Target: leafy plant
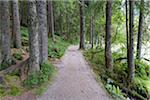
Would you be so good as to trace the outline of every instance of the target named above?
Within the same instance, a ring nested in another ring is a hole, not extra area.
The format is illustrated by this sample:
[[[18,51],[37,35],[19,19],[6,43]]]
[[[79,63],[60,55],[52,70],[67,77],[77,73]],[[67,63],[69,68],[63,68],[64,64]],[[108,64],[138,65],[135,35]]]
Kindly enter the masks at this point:
[[[28,31],[27,27],[23,27],[22,25],[21,30],[22,43],[23,46],[27,46],[28,44]]]
[[[14,57],[18,60],[22,60],[23,59],[22,54],[23,53],[17,52],[19,53],[14,53],[13,56]]]
[[[0,71],[5,69],[9,67],[10,64],[4,63],[3,62],[0,66]]]
[[[53,41],[50,39],[49,38],[49,43],[48,48],[49,46],[48,51],[48,53],[49,57],[54,58],[60,58],[60,57],[64,55],[62,54],[64,54],[67,47],[68,47],[69,43],[62,38],[61,38],[57,36],[54,38],[57,40]]]
[[[106,84],[105,86],[107,90],[111,93],[114,98],[117,98],[114,100],[121,100],[119,99],[124,100],[126,99],[124,95],[121,91],[118,86],[113,85],[109,84]]]
[[[47,62],[45,64],[44,62],[41,66],[41,70],[38,72],[36,72],[28,76],[28,77],[23,83],[25,87],[32,88],[37,87],[46,82],[48,82],[49,78],[51,78],[52,75],[54,71],[54,69],[52,65],[53,64],[51,64]]]
[[[18,87],[14,86],[13,86],[10,88],[11,92],[10,90],[10,95],[16,96],[21,94],[21,93]]]

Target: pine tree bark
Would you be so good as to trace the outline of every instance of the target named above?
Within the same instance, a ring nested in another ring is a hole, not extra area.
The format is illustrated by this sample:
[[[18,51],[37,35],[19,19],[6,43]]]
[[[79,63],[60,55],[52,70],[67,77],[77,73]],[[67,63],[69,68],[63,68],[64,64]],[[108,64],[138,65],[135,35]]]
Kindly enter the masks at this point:
[[[2,48],[1,55],[2,53],[2,64],[9,65],[11,64],[11,56],[10,41],[10,23],[9,25],[10,21],[10,20],[9,16],[10,18],[9,13],[9,1],[7,0],[3,1],[1,1],[1,7],[0,5],[1,13],[1,32],[2,38],[1,42]]]
[[[13,0],[12,3],[13,19],[13,25],[12,23],[13,30],[12,28],[13,32],[13,46],[16,48],[21,48],[21,39],[20,26],[19,12],[18,4],[18,0]]]
[[[52,38],[54,41],[54,21],[53,16],[54,18],[53,13],[53,1],[48,1],[48,36]]]
[[[81,4],[80,2],[80,44],[79,49],[85,49],[85,22],[84,9],[84,0],[80,0]]]
[[[142,44],[142,40],[143,26],[143,21],[144,17],[143,19],[144,15],[144,0],[141,0],[140,9],[139,21],[138,32],[137,45],[137,56],[136,54],[137,59],[139,59],[140,61],[141,57],[141,52]]]
[[[93,16],[91,16],[90,21],[90,40],[91,48],[93,48],[93,39],[94,31],[94,27]]]
[[[47,59],[48,61],[48,41],[47,26],[47,15],[46,4],[46,0],[41,0],[43,1],[37,1],[37,11],[39,26],[38,32],[39,30],[38,35],[39,33],[39,47],[40,55],[39,60],[40,64],[44,63]]]
[[[39,63],[39,49],[38,34],[38,21],[36,7],[36,1],[34,0],[30,1],[28,1],[28,23],[29,39],[29,74],[30,74],[32,73],[40,70]]]
[[[128,52],[129,48],[129,44],[128,46],[129,42],[129,28],[128,24],[129,26],[128,19],[128,1],[126,0],[126,41],[127,53],[127,61],[129,61],[128,57],[129,59],[128,55],[129,57],[129,50]]]
[[[132,82],[134,78],[134,73],[135,69],[134,62],[134,29],[133,31],[134,25],[134,0],[130,0],[129,3],[129,58],[127,59],[129,59],[128,63],[129,73],[129,82]]]
[[[20,3],[20,8],[19,6],[20,10],[20,24],[23,26],[27,26],[27,21],[28,17],[27,19],[28,14],[27,16],[28,11],[27,2],[26,0],[21,0]]]
[[[108,0],[106,6],[106,28],[105,43],[105,58],[106,68],[109,68],[107,69],[112,70],[113,68],[113,61],[112,57],[111,44],[111,23],[112,9],[112,0]]]

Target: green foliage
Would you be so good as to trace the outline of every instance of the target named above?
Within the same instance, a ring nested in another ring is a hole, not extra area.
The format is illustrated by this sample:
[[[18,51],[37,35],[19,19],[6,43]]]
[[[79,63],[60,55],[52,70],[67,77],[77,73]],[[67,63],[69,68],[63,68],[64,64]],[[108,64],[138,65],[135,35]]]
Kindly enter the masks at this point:
[[[38,72],[33,73],[30,75],[28,77],[23,83],[25,87],[32,88],[37,87],[41,85],[46,82],[48,82],[50,78],[51,78],[54,71],[54,69],[53,65],[47,62],[45,64],[44,62],[41,66],[41,70]]]
[[[28,37],[28,31],[27,27],[25,27],[21,26],[21,36],[24,37]]]
[[[78,11],[79,6],[78,2],[74,0],[60,1],[55,0],[53,3],[53,7],[55,8],[54,19],[55,17],[54,21],[55,25],[55,33],[60,34],[60,36],[66,35],[65,36],[65,38],[70,41],[75,40],[75,41],[78,40],[78,34],[80,29],[79,28],[79,24],[80,22],[79,17],[76,16],[79,16],[79,9]]]
[[[84,56],[85,54],[86,59],[88,59],[92,65],[92,67],[97,76],[100,77],[104,83],[107,90],[116,98],[122,98],[124,94],[121,91],[118,86],[110,84],[107,82],[108,78],[109,78],[120,84],[121,84],[125,87],[129,86],[128,85],[127,83],[128,77],[128,72],[127,61],[125,58],[124,60],[118,58],[123,58],[127,56],[122,51],[121,53],[115,52],[113,53],[114,65],[113,72],[109,73],[107,73],[107,69],[105,68],[104,59],[104,50],[100,49],[99,50],[94,49],[90,49],[86,51],[85,50]],[[150,66],[147,64],[145,62],[136,60],[135,63],[136,66],[135,71],[135,78],[133,83],[131,84],[130,85],[130,90],[135,91],[139,94],[146,98],[148,98],[150,94],[150,84],[149,86],[150,80],[149,81],[150,75]],[[121,50],[124,51],[124,49]],[[118,59],[120,60],[117,60]]]
[[[21,94],[21,93],[20,89],[16,86],[14,86],[6,87],[1,84],[0,85],[0,97],[3,96],[8,95],[17,96]]]
[[[149,98],[150,95],[149,88],[148,88],[150,85],[148,85],[150,82],[150,80],[145,80],[139,77],[135,77],[134,79],[134,83],[131,88],[135,90],[136,92],[137,90],[137,93],[141,94],[143,97],[148,98]],[[149,91],[149,95],[148,93]],[[148,84],[147,85],[147,83],[148,83]]]
[[[0,66],[0,71],[5,69],[9,67],[10,64],[4,63],[3,62]]]
[[[57,36],[55,37],[55,41],[53,41],[50,39],[49,38],[48,45],[48,56],[52,58],[61,58],[59,57],[63,56],[63,54],[64,54],[66,49],[69,45],[69,43],[63,39]]]
[[[144,97],[148,98],[150,95],[150,65],[149,65],[142,61],[136,60],[135,63],[136,66],[135,67],[136,71],[135,69],[135,74],[134,83],[132,87],[133,88],[139,93],[143,95]]]
[[[125,100],[127,99],[123,96],[126,94],[122,93],[122,92],[119,87],[114,85],[108,84],[105,85],[106,88],[112,95],[115,99],[116,100]]]
[[[23,46],[28,46],[28,40],[29,34],[28,36],[28,31],[27,27],[23,27],[22,25],[21,29],[21,33],[22,43]]]
[[[22,54],[21,52],[17,52],[13,54],[13,57],[17,59],[18,60],[22,60],[23,59]]]
[[[113,35],[113,39],[112,37],[113,41],[112,42],[116,45],[117,44],[121,44],[121,43],[125,44],[126,42],[126,37],[122,30],[123,29],[117,28],[114,33]],[[118,25],[117,27],[119,27]],[[115,25],[114,24],[114,26],[115,26]]]
[[[5,95],[6,88],[1,84],[0,85],[0,97]]]
[[[21,89],[19,85],[18,85],[20,81],[19,77],[15,75],[5,75],[4,79],[4,83],[2,84],[0,84],[0,96],[10,95],[15,96],[17,96],[21,94]]]
[[[150,65],[147,64],[142,61],[136,60],[135,62],[136,68],[135,73],[137,77],[141,77],[143,79],[149,79],[150,75]]]
[[[104,56],[103,49],[98,50],[96,49],[90,49],[85,52],[84,53],[85,56],[94,64],[100,64],[104,65]]]
[[[44,83],[43,85],[35,89],[35,93],[38,95],[42,95],[47,89],[46,85],[48,84],[45,85]]]
[[[18,87],[14,86],[13,86],[9,89],[11,89],[10,94],[10,95],[17,96],[21,94],[21,92]]]

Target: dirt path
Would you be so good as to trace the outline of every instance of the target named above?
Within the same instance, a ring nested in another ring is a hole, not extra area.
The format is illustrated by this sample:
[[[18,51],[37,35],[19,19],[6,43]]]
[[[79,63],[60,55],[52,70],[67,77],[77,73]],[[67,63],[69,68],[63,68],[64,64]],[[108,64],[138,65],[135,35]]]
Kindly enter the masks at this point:
[[[81,53],[78,49],[78,46],[70,46],[59,64],[55,65],[58,67],[59,71],[58,78],[57,76],[56,80],[48,89],[42,96],[38,97],[38,100],[111,100],[110,96],[107,93],[102,87],[100,87],[92,75],[90,68],[85,61]]]

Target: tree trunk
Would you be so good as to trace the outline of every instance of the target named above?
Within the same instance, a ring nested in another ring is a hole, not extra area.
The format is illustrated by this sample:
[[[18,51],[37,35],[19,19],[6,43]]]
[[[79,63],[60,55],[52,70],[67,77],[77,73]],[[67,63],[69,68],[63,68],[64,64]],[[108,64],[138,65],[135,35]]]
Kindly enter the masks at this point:
[[[27,16],[28,11],[27,2],[26,0],[21,0],[20,3],[20,24],[23,26],[27,26],[27,18],[28,14]]]
[[[2,39],[1,26],[1,18],[2,20],[1,14],[1,10],[2,12],[1,7],[1,1],[0,4],[0,67],[1,69],[2,56],[1,52],[2,50]]]
[[[86,48],[85,47],[85,22],[84,9],[84,0],[80,0],[81,4],[80,2],[80,44],[79,48],[82,49]]]
[[[112,9],[112,0],[108,0],[106,6],[106,29],[105,44],[105,58],[106,68],[107,68],[111,70],[113,69],[113,61],[112,57],[111,44],[111,23]]]
[[[29,33],[29,74],[33,73],[34,72],[39,71],[40,67],[39,69],[39,49],[38,34],[38,22],[36,8],[36,1],[34,0],[30,1],[28,1],[28,10],[29,8],[28,13],[28,27],[29,31],[28,29]]]
[[[1,17],[1,27],[2,41],[1,40],[2,44],[1,42],[2,48],[2,52],[1,50],[2,54],[2,64],[6,65],[10,65],[11,63],[11,56],[10,41],[10,23],[9,25],[10,21],[10,20],[9,16],[10,18],[9,13],[9,1],[7,0],[3,1],[1,1],[1,7],[0,5],[1,9],[0,7],[1,11],[1,15],[4,15],[2,16]]]
[[[47,15],[46,4],[46,0],[42,0],[44,1],[37,1],[37,12],[39,24],[39,34],[38,32],[39,36],[39,47],[40,55],[39,60],[40,64],[44,63],[44,61],[48,60],[48,41],[47,26]]]
[[[126,0],[126,43],[127,47],[126,45],[127,49],[127,61],[129,61],[128,57],[129,59],[128,55],[129,57],[129,50],[128,52],[129,48],[129,29],[127,28],[129,28],[128,24],[129,26],[128,19],[128,1]]]
[[[134,65],[134,31],[133,33],[134,29],[133,31],[134,25],[134,0],[130,0],[129,3],[129,58],[127,59],[129,59],[128,63],[129,73],[129,82],[133,82],[132,81],[134,77],[135,66]]]
[[[68,41],[70,37],[70,29],[71,25],[70,20],[70,16],[66,14],[66,18],[67,28],[67,37],[66,35],[67,39]]]
[[[51,36],[54,41],[54,25],[53,12],[53,1],[48,1],[48,30],[49,28],[48,35],[50,38]]]
[[[137,56],[136,54],[137,59],[141,60],[139,59],[141,59],[141,55],[142,41],[142,36],[143,28],[143,24],[144,10],[144,0],[141,0],[140,11],[139,20],[138,33],[137,46]]]
[[[91,48],[93,48],[93,39],[94,31],[94,27],[93,16],[91,16],[90,21],[90,40]]]
[[[13,46],[16,48],[21,48],[21,39],[20,26],[19,12],[18,4],[18,0],[13,0],[12,3],[12,7],[13,11],[12,9],[13,13],[13,25],[12,23],[13,30],[12,28],[13,32]]]

